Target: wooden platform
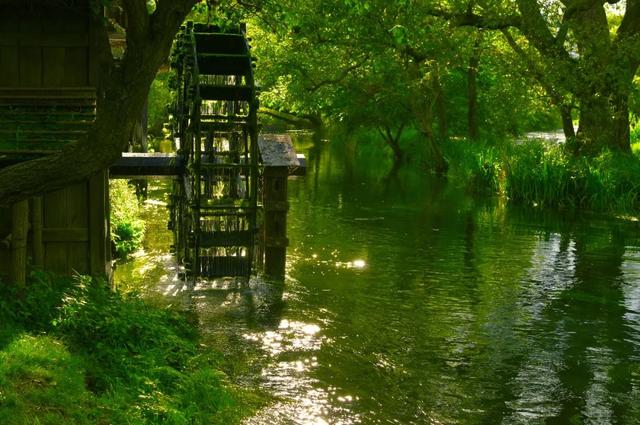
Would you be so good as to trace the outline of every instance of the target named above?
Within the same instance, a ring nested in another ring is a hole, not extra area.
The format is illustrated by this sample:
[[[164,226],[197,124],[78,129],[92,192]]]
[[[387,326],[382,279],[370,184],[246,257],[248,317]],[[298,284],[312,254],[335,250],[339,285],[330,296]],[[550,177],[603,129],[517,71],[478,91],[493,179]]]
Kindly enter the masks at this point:
[[[109,168],[111,178],[122,178],[161,177],[176,177],[182,175],[185,171],[185,164],[183,159],[179,156],[175,154],[153,153],[123,153],[121,158]],[[289,159],[285,160],[282,157],[282,153],[278,154],[271,153],[269,165],[265,164],[267,166],[288,166],[290,176],[302,176],[306,174],[306,161],[303,155],[293,153],[294,160]],[[218,165],[211,166],[225,167],[223,165]],[[277,150],[282,148],[274,148]]]
[[[306,175],[306,160],[303,154],[296,154],[290,135],[274,134],[260,134],[258,140],[259,147],[263,165],[265,168],[276,167],[285,167],[289,169],[288,176],[302,176]]]
[[[155,153],[123,153],[121,158],[110,167],[110,178],[117,178],[161,177],[176,177],[183,174],[185,170],[185,165],[181,157],[175,154]]]

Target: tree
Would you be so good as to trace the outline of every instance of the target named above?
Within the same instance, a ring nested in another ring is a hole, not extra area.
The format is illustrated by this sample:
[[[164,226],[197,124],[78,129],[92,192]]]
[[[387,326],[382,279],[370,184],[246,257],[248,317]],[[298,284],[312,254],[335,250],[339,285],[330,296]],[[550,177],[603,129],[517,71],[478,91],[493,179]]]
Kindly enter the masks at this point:
[[[115,61],[111,53],[105,22],[103,18],[101,2],[97,0],[88,0],[92,8],[92,24],[100,35],[96,49],[99,56],[99,73],[97,87],[97,106],[95,123],[85,136],[77,142],[67,145],[61,152],[25,162],[0,170],[0,205],[7,205],[20,200],[61,188],[84,179],[96,172],[109,167],[125,150],[134,125],[146,101],[150,86],[160,66],[166,61],[176,33],[197,0],[156,0],[148,9],[146,0],[121,0],[127,16],[126,35],[126,50],[121,60]],[[0,0],[0,6],[8,5],[17,0]]]
[[[405,123],[417,127],[424,138],[426,149],[435,169],[441,172],[446,171],[446,163],[438,142],[445,139],[447,132],[444,94],[440,82],[441,76],[447,72],[455,54],[453,47],[456,43],[449,35],[443,36],[444,24],[433,17],[427,26],[418,20],[424,8],[411,2],[390,2],[381,0],[279,1],[264,0],[254,19],[259,28],[257,32],[256,53],[260,59],[259,78],[264,91],[261,96],[262,103],[272,108],[302,114],[317,113],[340,123],[361,124],[368,119],[371,127],[383,127],[382,133],[392,149],[397,162],[401,155],[397,148],[397,134],[389,136],[386,129],[395,130]]]
[[[594,153],[605,147],[630,151],[628,105],[633,79],[640,63],[640,0],[562,0],[558,3],[540,2],[536,0],[508,0],[504,2],[496,1],[486,5],[470,2],[462,12],[450,3],[448,9],[432,9],[431,15],[443,17],[456,26],[473,26],[490,30],[517,31],[525,38],[528,46],[536,50],[542,60],[540,64],[551,88],[558,93],[567,92],[577,99],[579,112],[579,127],[576,137],[575,153]],[[606,6],[610,3],[624,6],[624,14],[618,26],[615,19],[608,19]]]
[[[308,0],[264,0],[253,5],[249,15],[256,56],[260,59],[258,73],[262,89],[261,100],[263,106],[292,113],[301,116],[320,115],[327,121],[350,129],[356,127],[380,128],[382,137],[390,147],[397,164],[402,154],[397,143],[397,129],[414,127],[425,141],[423,147],[433,169],[442,173],[448,168],[441,146],[451,135],[467,135],[469,129],[473,139],[482,130],[496,134],[522,131],[524,117],[548,108],[548,97],[541,100],[540,89],[523,75],[521,66],[513,66],[515,56],[499,32],[483,31],[482,41],[478,37],[479,30],[463,25],[451,25],[449,21],[433,16],[433,3],[416,1],[352,0],[332,0],[320,2]],[[459,118],[468,114],[469,120]]]

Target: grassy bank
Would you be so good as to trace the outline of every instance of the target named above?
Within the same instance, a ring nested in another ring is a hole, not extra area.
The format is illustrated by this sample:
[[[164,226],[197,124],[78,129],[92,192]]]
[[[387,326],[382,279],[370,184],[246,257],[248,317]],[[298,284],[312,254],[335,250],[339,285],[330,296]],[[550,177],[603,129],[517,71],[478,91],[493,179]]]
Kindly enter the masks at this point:
[[[565,152],[562,145],[539,141],[519,143],[504,139],[475,142],[462,139],[449,141],[442,146],[450,167],[448,177],[451,182],[471,192],[502,196],[515,203],[554,208],[577,208],[599,211],[637,213],[640,209],[640,141],[632,144],[633,156],[604,150],[599,156],[577,158]],[[353,164],[366,164],[368,170],[373,170],[380,176],[392,169],[393,162],[391,151],[374,131],[361,131],[356,133],[337,137],[338,143],[344,143],[346,151],[353,156]],[[423,171],[429,157],[424,143],[415,131],[409,130],[403,134],[400,144],[406,155],[402,168],[408,172]],[[640,131],[636,129],[632,133],[636,140],[640,140]]]
[[[134,295],[125,296],[112,292],[104,283],[84,277],[61,279],[42,274],[32,274],[27,290],[20,291],[7,284],[0,284],[0,424],[228,424],[237,423],[260,404],[256,396],[229,383],[222,371],[228,367],[212,347],[202,347],[195,328],[183,314],[174,310],[150,305]]]
[[[452,167],[451,174],[453,178],[473,191],[488,191],[504,196],[513,202],[543,207],[564,208],[578,208],[596,211],[621,212],[640,212],[640,158],[635,155],[627,155],[615,152],[605,151],[596,156],[577,158],[566,152],[561,145],[551,145],[541,142],[533,141],[520,144],[504,144],[500,146],[485,143],[475,144],[464,140],[448,143],[447,152]]]

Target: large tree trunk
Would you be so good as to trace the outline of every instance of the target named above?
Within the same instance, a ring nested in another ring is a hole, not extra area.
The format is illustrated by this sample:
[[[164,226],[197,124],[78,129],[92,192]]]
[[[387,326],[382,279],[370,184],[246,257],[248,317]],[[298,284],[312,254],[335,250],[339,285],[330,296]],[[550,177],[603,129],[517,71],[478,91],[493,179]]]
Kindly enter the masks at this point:
[[[478,102],[477,87],[477,79],[481,49],[480,49],[482,37],[481,33],[479,32],[475,40],[471,56],[469,60],[467,76],[468,90],[468,138],[475,141],[478,137],[479,130],[478,125],[478,110],[477,106]]]
[[[628,103],[628,95],[622,94],[608,96],[596,95],[581,99],[580,109],[579,126],[577,134],[577,149],[579,153],[590,154],[596,154],[604,148],[616,149],[625,152],[630,152],[630,129]]]
[[[573,124],[572,112],[572,108],[570,105],[560,104],[559,109],[562,121],[563,129],[564,134],[567,141],[574,141],[576,136],[575,131]]]

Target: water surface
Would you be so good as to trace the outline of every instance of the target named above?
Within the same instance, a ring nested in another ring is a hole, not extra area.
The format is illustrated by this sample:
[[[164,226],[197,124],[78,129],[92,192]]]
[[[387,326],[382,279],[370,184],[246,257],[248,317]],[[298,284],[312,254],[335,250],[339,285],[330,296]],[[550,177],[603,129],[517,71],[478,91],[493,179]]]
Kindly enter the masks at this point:
[[[219,282],[199,285],[188,298],[197,311],[203,331],[212,345],[221,343],[246,363],[246,369],[236,371],[233,378],[268,389],[279,398],[247,423],[264,424],[399,424],[640,423],[640,410],[640,243],[638,223],[627,220],[508,207],[494,200],[475,201],[454,185],[423,176],[402,176],[391,180],[380,178],[380,170],[329,144],[323,147],[307,146],[308,176],[290,182],[288,276],[283,286],[257,277],[250,282]],[[159,267],[163,290],[179,288],[170,274]]]

